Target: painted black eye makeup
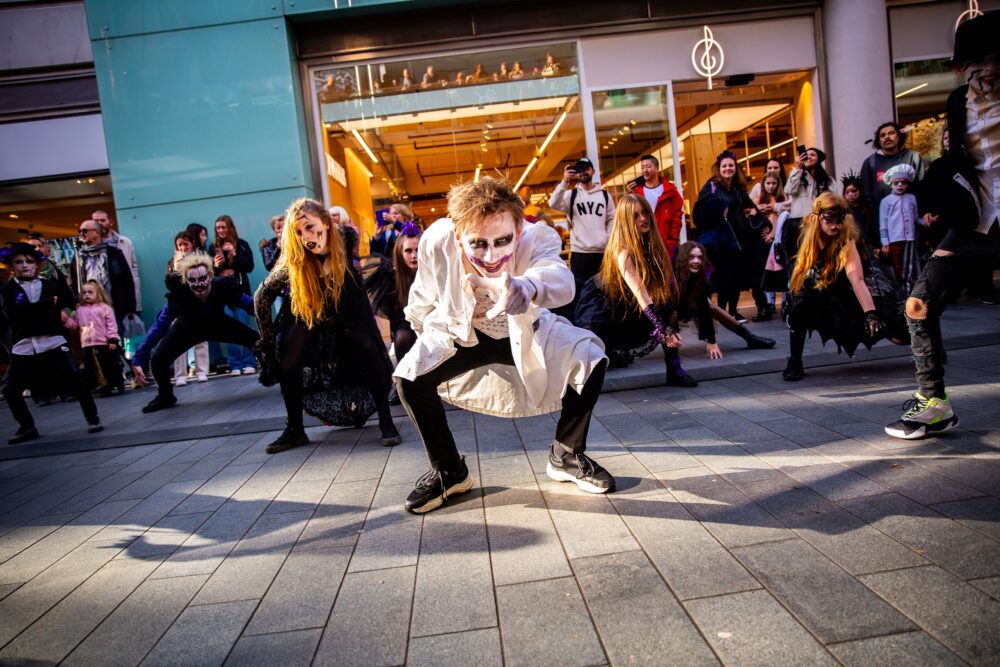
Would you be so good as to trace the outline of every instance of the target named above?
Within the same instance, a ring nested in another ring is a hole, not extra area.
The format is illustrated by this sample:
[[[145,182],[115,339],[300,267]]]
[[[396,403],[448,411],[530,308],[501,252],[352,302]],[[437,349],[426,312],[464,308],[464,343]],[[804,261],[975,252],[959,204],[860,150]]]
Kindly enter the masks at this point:
[[[476,238],[466,242],[471,250],[487,250],[490,246],[490,242],[485,239]],[[501,248],[510,245],[514,239],[514,234],[510,234],[494,240],[492,244],[494,248]]]

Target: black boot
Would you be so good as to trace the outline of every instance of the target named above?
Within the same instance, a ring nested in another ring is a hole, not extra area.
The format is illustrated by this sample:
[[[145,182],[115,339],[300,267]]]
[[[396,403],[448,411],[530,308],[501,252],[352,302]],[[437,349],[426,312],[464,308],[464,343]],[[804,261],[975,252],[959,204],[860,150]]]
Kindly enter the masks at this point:
[[[152,413],[164,409],[174,407],[178,400],[172,395],[157,394],[157,396],[145,406],[141,409],[143,413]]]
[[[24,427],[26,426],[21,426],[14,436],[8,439],[8,444],[13,445],[29,441],[40,437],[39,433],[34,425]]]
[[[774,313],[774,305],[768,304],[759,309],[757,314],[752,319],[753,322],[760,322],[772,320]]]
[[[801,358],[792,357],[790,356],[785,370],[783,372],[783,377],[785,381],[797,381],[804,378],[804,371]]]
[[[665,348],[666,372],[666,384],[669,386],[678,386],[688,388],[692,388],[697,386],[698,382],[687,373],[681,366],[678,352],[676,348]]]
[[[379,424],[381,435],[381,441],[384,446],[393,446],[401,443],[401,437],[397,429],[387,406],[379,411]]]
[[[272,454],[281,452],[289,449],[307,444],[310,442],[303,429],[286,426],[284,430],[277,439],[270,443],[266,448],[266,453]]]
[[[745,340],[749,349],[770,349],[774,348],[776,344],[775,340],[757,335],[752,332],[744,325],[740,325],[735,333]]]

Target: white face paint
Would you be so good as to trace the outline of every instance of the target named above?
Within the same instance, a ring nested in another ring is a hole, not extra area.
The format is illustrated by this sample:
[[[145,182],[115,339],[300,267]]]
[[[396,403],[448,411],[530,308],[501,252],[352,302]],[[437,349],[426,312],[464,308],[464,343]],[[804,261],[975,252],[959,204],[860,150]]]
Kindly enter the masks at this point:
[[[38,267],[38,263],[36,259],[25,255],[17,255],[11,260],[16,277],[25,280],[29,280],[35,277]]]
[[[459,236],[458,241],[467,258],[476,268],[478,272],[485,276],[495,276],[501,273],[515,253],[519,234],[514,218],[509,212],[502,212],[488,217]]]
[[[902,195],[906,193],[909,185],[909,181],[905,179],[899,178],[901,179],[894,179],[891,183],[890,187],[893,192],[898,195]]]
[[[296,232],[301,238],[306,249],[315,254],[320,255],[325,254],[327,250],[329,234],[329,229],[318,216],[306,213],[301,213],[296,221]]]
[[[691,274],[696,274],[700,272],[703,266],[704,261],[703,254],[700,248],[695,247],[690,252],[688,256],[688,269]]]
[[[416,270],[418,266],[418,257],[419,237],[404,237],[398,242],[402,244],[401,251],[403,260],[406,266],[412,270]]]
[[[211,280],[208,270],[203,266],[197,266],[188,270],[185,275],[186,281],[188,286],[195,295],[200,296],[206,295],[209,291],[211,287]]]
[[[965,72],[966,80],[970,87],[978,94],[985,94],[993,92],[996,87],[998,74],[1000,74],[1000,65],[996,62],[983,62],[979,63],[973,63],[967,66]]]

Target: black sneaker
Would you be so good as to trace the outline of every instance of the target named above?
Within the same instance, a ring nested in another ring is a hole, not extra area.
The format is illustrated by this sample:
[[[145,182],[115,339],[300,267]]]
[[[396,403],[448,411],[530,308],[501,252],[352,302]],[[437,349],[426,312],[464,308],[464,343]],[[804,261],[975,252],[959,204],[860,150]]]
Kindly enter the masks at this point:
[[[615,481],[611,474],[585,454],[557,453],[554,449],[560,445],[554,444],[549,457],[546,472],[551,479],[562,482],[567,481],[574,482],[581,491],[598,494],[613,491],[615,487]]]
[[[272,454],[281,452],[310,443],[308,436],[304,433],[306,432],[291,429],[286,427],[279,437],[266,447],[266,453]]]
[[[468,469],[463,456],[460,468],[454,472],[430,470],[418,480],[413,491],[408,495],[404,506],[407,511],[414,514],[423,514],[434,510],[447,503],[449,496],[468,492],[473,486],[475,481]]]
[[[801,358],[788,357],[786,369],[783,372],[783,379],[786,381],[797,381],[804,378],[804,370]]]
[[[145,406],[141,409],[143,413],[150,413],[176,406],[177,401],[176,397],[172,395],[168,397],[158,394],[157,396]]]
[[[29,427],[20,427],[13,437],[8,440],[8,444],[13,445],[39,438],[41,436],[34,425]]]
[[[101,422],[97,421],[98,422],[90,423],[88,425],[88,433],[92,433],[91,434],[100,432],[104,430],[104,428]]]
[[[685,371],[681,368],[675,369],[671,368],[667,370],[666,379],[666,384],[669,386],[678,386],[686,388],[693,388],[698,386],[698,382]]]
[[[380,419],[381,442],[383,446],[394,446],[400,444],[402,440],[400,435],[392,419],[382,421]]]

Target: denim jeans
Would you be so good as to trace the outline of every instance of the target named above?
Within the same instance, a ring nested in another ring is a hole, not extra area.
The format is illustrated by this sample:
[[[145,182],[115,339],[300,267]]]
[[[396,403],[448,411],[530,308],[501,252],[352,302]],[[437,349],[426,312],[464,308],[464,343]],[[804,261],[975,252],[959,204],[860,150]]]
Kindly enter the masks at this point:
[[[255,358],[251,349],[231,343],[226,343],[227,356],[231,370],[241,370],[248,367],[255,368],[256,364]],[[227,307],[225,309],[226,314],[232,317],[241,323],[246,325],[250,325],[250,317],[248,313],[241,309],[234,309]]]

